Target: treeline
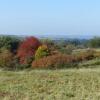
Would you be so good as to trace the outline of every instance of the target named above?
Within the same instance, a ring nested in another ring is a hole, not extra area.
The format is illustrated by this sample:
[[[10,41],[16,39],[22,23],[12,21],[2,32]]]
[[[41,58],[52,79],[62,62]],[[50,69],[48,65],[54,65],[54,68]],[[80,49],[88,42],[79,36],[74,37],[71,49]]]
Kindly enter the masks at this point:
[[[91,49],[94,48],[99,48],[100,46],[100,38],[98,37],[94,37],[93,39],[87,40],[72,39],[72,40],[59,40],[42,39],[38,39],[34,37],[30,37],[22,38],[10,36],[0,36],[0,67],[4,69],[14,70],[18,70],[28,68],[61,68],[65,67],[68,68],[77,66],[77,63],[81,61],[92,59],[100,56],[100,53],[93,50]],[[74,54],[73,55],[73,51],[79,49],[87,49],[85,48],[90,48],[90,49],[84,52],[77,54],[78,53]]]
[[[85,47],[98,48],[100,47],[100,37],[94,37],[91,39],[72,39],[58,40],[53,40],[54,42],[62,46],[65,46],[69,44],[74,45],[80,47],[82,47],[80,46],[87,48]]]

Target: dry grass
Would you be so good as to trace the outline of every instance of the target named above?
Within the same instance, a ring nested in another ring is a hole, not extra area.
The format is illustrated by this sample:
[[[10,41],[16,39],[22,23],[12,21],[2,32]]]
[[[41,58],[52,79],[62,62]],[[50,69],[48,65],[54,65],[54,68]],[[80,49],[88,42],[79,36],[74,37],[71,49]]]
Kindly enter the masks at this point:
[[[40,70],[26,71],[16,72],[4,71],[0,71],[0,100],[100,100],[100,69],[70,69],[68,70]]]

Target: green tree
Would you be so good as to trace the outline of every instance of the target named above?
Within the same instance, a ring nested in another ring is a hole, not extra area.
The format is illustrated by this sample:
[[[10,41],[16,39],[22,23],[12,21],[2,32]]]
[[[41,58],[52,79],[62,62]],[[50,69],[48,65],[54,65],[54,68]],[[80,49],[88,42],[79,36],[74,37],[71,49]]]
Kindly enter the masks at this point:
[[[100,37],[94,37],[94,38],[89,40],[87,44],[89,47],[96,48],[100,47]]]
[[[16,52],[16,48],[17,49],[20,42],[20,41],[17,37],[5,36],[0,36],[0,49],[4,48],[9,50],[13,52]]]

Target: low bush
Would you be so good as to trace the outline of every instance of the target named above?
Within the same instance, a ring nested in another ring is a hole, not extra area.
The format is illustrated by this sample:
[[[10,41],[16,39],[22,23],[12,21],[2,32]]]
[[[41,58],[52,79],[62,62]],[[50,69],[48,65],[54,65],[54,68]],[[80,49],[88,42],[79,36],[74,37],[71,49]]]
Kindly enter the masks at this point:
[[[14,70],[14,71],[26,69],[30,67],[31,66],[30,59],[26,60],[28,61],[28,64],[20,64],[19,59],[17,56],[14,56],[12,62],[12,67],[9,68],[9,70]]]
[[[60,68],[66,68],[79,67],[76,65],[80,62],[87,61],[95,58],[94,53],[95,55],[95,51],[91,50],[87,50],[89,51],[82,52],[78,54],[78,53],[75,55],[71,55],[61,54],[57,54],[42,58],[38,60],[33,61],[32,66],[34,68],[55,68],[53,69]]]
[[[0,68],[7,70],[18,70],[25,69],[29,67],[29,63],[28,65],[24,64],[23,65],[19,63],[19,58],[8,50],[6,49],[1,49],[0,52]]]
[[[12,63],[13,61],[13,54],[8,50],[4,50],[0,52],[0,67],[3,68],[10,68],[14,66]]]
[[[96,51],[94,54],[95,59],[96,58],[100,57],[100,51]]]
[[[90,60],[96,57],[94,55],[95,51],[91,50],[86,50],[88,51],[80,52],[76,54],[75,55],[77,61],[83,61]]]
[[[38,60],[33,61],[32,66],[32,68],[52,68],[50,69],[62,68],[66,67],[67,68],[71,67],[75,67],[76,64],[75,59],[73,56],[69,55],[65,55],[61,54],[62,55],[55,55],[42,58]]]

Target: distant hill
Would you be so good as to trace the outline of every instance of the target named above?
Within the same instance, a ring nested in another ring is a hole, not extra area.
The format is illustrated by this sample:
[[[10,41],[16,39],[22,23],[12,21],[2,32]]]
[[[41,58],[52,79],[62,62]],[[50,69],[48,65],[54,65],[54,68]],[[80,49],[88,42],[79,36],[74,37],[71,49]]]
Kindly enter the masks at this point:
[[[5,35],[1,34],[0,36],[7,36],[16,37],[23,38],[31,36],[34,36],[38,38],[43,38],[41,39],[46,38],[48,38],[54,40],[60,40],[63,39],[61,40],[70,39],[90,39],[94,37],[95,36],[90,35],[92,36],[88,35],[49,35],[51,34],[48,35],[40,34],[26,35]]]
[[[47,38],[59,40],[60,39],[90,39],[94,37],[95,36],[83,35],[35,35],[37,34],[33,35],[39,38]]]

